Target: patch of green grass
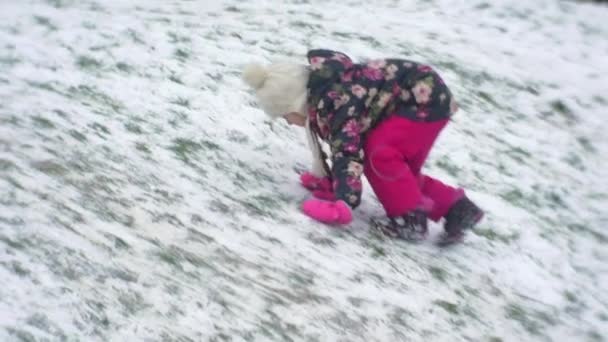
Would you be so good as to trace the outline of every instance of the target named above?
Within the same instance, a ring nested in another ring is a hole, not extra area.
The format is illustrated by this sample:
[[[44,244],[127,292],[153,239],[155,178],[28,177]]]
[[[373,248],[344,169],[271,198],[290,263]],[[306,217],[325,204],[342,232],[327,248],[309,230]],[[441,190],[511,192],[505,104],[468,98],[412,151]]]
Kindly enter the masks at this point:
[[[139,142],[138,141],[135,145],[135,148],[139,151],[143,152],[150,155],[151,151],[147,145],[147,144]]]
[[[171,103],[178,105],[183,107],[190,108],[190,100],[185,98],[179,97],[171,101]]]
[[[89,127],[96,131],[107,135],[111,133],[110,132],[109,129],[105,126],[99,123],[95,122],[95,123],[89,125]]]
[[[22,342],[35,342],[39,340],[34,336],[34,335],[27,331],[17,328],[11,327],[7,327],[6,330],[10,336],[14,337],[15,341]]]
[[[605,337],[601,334],[598,332],[594,330],[587,332],[587,335],[590,342],[602,342],[606,341]]]
[[[440,307],[449,313],[453,315],[459,315],[459,309],[457,304],[442,300],[436,300],[432,303]]]
[[[603,244],[607,244],[608,242],[608,236],[607,236],[603,233],[594,230],[586,225],[577,223],[572,223],[567,225],[567,228],[571,231],[580,234],[581,232],[589,234],[593,236],[599,243]]]
[[[374,244],[374,245],[371,246],[372,250],[371,256],[375,259],[376,259],[387,256],[386,255],[385,249],[380,246],[378,246]]]
[[[503,342],[503,339],[499,337],[492,336],[488,338],[488,342]]]
[[[504,152],[519,163],[524,164],[532,157],[531,153],[519,147],[512,147],[508,150]]]
[[[85,70],[95,70],[99,69],[103,66],[101,62],[91,57],[85,56],[79,56],[76,61],[77,66]]]
[[[431,266],[430,265],[429,270],[430,274],[437,280],[445,283],[449,275],[447,271],[444,269],[439,267]]]
[[[78,141],[83,142],[87,141],[87,139],[85,135],[79,132],[74,129],[70,129],[68,132],[68,134]]]
[[[119,70],[126,73],[130,73],[133,71],[133,67],[130,65],[124,62],[119,62],[115,65],[118,70]]]
[[[119,237],[109,233],[104,234],[104,235],[108,240],[112,241],[114,248],[118,249],[119,250],[131,250],[131,246],[125,241]]]
[[[523,326],[525,330],[534,335],[539,335],[541,328],[537,322],[530,318],[528,313],[520,306],[515,304],[510,304],[505,308],[506,316],[510,319],[515,320]]]
[[[554,317],[554,316],[544,312],[535,310],[533,311],[528,311],[518,304],[508,304],[505,308],[506,317],[520,323],[525,330],[534,335],[541,335],[546,326],[553,326],[558,323]]]
[[[297,20],[289,22],[289,25],[290,27],[307,29],[312,30],[316,30],[321,29],[321,25],[316,24],[312,24],[308,22],[300,20]]]
[[[226,204],[219,199],[215,198],[217,199],[212,199],[209,203],[209,209],[215,212],[230,212],[230,205]]]
[[[172,44],[179,43],[187,43],[191,42],[191,38],[187,36],[183,35],[180,35],[174,32],[168,32],[167,35],[168,35],[170,39],[170,43],[174,43]]]
[[[545,199],[549,202],[549,207],[554,208],[567,208],[567,206],[563,200],[561,196],[553,191],[549,191],[544,194]]]
[[[49,120],[40,116],[36,116],[32,118],[32,120],[36,126],[42,128],[47,129],[51,129],[55,128],[55,125]]]
[[[556,113],[560,114],[566,118],[572,120],[576,119],[572,111],[563,101],[559,100],[555,100],[549,103],[552,110]]]
[[[25,225],[25,221],[20,217],[14,217],[6,218],[2,216],[0,216],[0,223],[4,223],[8,225],[17,227],[21,227]]]
[[[45,27],[51,31],[56,31],[58,28],[51,22],[49,18],[41,16],[34,16],[34,20],[36,23],[37,24]]]
[[[564,296],[569,302],[574,303],[578,302],[578,298],[575,294],[567,290],[563,292]]]
[[[586,169],[582,158],[578,155],[572,152],[569,152],[567,156],[563,157],[563,159],[562,160],[572,167],[576,169],[581,171],[585,171]]]
[[[491,241],[499,241],[503,243],[508,244],[519,239],[520,236],[519,233],[514,233],[509,235],[497,233],[497,232],[491,229],[482,229],[476,228],[478,229],[473,230],[473,233],[479,236],[481,236]]]
[[[129,122],[127,123],[125,123],[124,126],[127,130],[128,131],[137,134],[142,134],[143,132],[143,131],[139,125],[135,123]]]
[[[178,60],[183,61],[187,60],[191,56],[191,52],[188,51],[181,48],[179,48],[175,50],[174,55]]]
[[[28,276],[32,272],[27,269],[23,267],[21,263],[17,261],[13,261],[11,264],[12,271],[19,276],[22,277]]]
[[[138,44],[143,45],[145,44],[144,40],[142,39],[140,33],[132,29],[128,29],[126,32],[127,36],[134,42]]]
[[[96,88],[88,85],[80,85],[76,87],[72,86],[68,88],[67,96],[73,99],[79,100],[85,104],[96,104],[106,106],[110,108],[115,112],[118,112],[124,108],[124,105]]]
[[[225,11],[229,12],[238,13],[242,12],[242,10],[235,6],[229,6],[225,8]]]
[[[317,245],[324,246],[334,247],[336,244],[336,242],[330,238],[325,237],[321,237],[315,234],[311,233],[307,235],[307,239]]]
[[[452,163],[451,162],[450,160],[446,158],[441,158],[443,159],[439,159],[436,163],[437,167],[438,167],[444,170],[449,174],[454,177],[457,177],[461,170],[460,167],[459,167]]]
[[[183,85],[184,83],[180,77],[174,74],[173,74],[169,76],[169,80],[173,82],[178,84]]]
[[[607,100],[603,97],[599,95],[594,95],[593,98],[594,101],[601,105],[608,105],[608,100]]]
[[[175,252],[174,250],[168,249],[164,249],[160,251],[159,251],[157,255],[160,260],[164,262],[170,266],[181,270],[182,268],[181,262],[182,262],[180,255]]]
[[[47,3],[53,7],[58,8],[60,8],[65,7],[67,0],[46,0]]]
[[[585,151],[593,153],[595,153],[598,151],[597,150],[593,145],[591,141],[586,137],[577,137],[577,141]]]
[[[227,134],[228,139],[233,142],[244,144],[247,144],[249,141],[249,137],[243,133],[239,131],[235,130],[230,130]]]
[[[64,166],[58,163],[51,160],[41,161],[32,163],[32,166],[36,169],[48,175],[55,176],[62,176],[68,173],[68,169]]]
[[[139,292],[133,291],[126,291],[128,292],[123,292],[117,297],[118,301],[122,306],[122,307],[127,314],[132,316],[138,312],[149,306],[145,301],[143,296]]]
[[[191,157],[202,149],[204,147],[199,143],[191,140],[182,138],[178,138],[173,140],[173,144],[169,148],[169,150],[173,151],[179,159],[187,163],[189,163]]]
[[[57,84],[53,82],[42,82],[30,81],[26,81],[28,85],[34,88],[40,89],[56,93],[62,95],[64,94],[59,90],[56,87]]]
[[[494,99],[491,94],[488,93],[483,91],[479,91],[478,90],[477,95],[486,102],[493,106],[497,108],[501,108],[501,105],[495,100]]]
[[[221,146],[209,140],[204,139],[201,141],[201,145],[207,150],[221,150]]]
[[[93,30],[97,29],[96,23],[88,21],[85,21],[81,23],[81,26],[89,30]]]
[[[499,194],[499,196],[508,202],[512,204],[526,209],[537,208],[539,207],[539,202],[537,198],[533,196],[529,196],[524,194],[521,190],[517,189],[512,189],[512,190]]]
[[[15,163],[11,161],[6,159],[0,158],[0,171],[7,171],[15,169],[17,167]]]
[[[14,66],[16,64],[20,62],[20,60],[16,58],[8,56],[0,56],[0,65]]]

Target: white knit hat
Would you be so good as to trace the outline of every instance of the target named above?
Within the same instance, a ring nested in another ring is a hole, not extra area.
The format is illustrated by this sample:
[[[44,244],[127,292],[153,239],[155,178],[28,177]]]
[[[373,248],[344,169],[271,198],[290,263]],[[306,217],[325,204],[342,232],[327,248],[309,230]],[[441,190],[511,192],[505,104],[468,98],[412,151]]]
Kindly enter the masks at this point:
[[[261,107],[270,117],[275,118],[282,116],[291,112],[295,112],[299,113],[303,116],[307,116],[306,104],[307,98],[307,86],[309,74],[308,68],[304,65],[285,63],[275,63],[267,66],[263,66],[259,64],[250,64],[245,67],[243,71],[243,79],[249,86],[255,90],[256,95]]]
[[[267,66],[263,66],[259,64],[250,64],[244,67],[242,76],[244,81],[254,90],[259,103],[266,114],[273,118],[280,117],[292,112],[296,112],[307,119],[305,125],[307,140],[313,156],[312,173],[319,177],[327,175],[324,168],[318,141],[316,135],[312,132],[307,112],[307,87],[309,76],[309,70],[305,65],[286,63],[275,63]]]

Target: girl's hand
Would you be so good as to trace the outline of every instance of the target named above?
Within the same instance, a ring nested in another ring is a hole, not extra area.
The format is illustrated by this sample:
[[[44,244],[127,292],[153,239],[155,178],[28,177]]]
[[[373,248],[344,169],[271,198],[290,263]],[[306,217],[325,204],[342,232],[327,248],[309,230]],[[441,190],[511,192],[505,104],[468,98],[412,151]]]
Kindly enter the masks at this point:
[[[329,177],[318,177],[309,172],[303,172],[300,176],[300,183],[307,189],[311,191],[317,190],[321,190],[327,192],[332,192],[332,186],[331,181]]]
[[[314,190],[313,192],[312,190],[312,194],[315,198],[328,201],[335,201],[336,199],[336,197],[333,191],[318,190]]]
[[[303,212],[308,216],[320,222],[331,224],[344,225],[352,222],[352,212],[350,207],[343,201],[328,201],[312,198],[305,201],[302,205]]]

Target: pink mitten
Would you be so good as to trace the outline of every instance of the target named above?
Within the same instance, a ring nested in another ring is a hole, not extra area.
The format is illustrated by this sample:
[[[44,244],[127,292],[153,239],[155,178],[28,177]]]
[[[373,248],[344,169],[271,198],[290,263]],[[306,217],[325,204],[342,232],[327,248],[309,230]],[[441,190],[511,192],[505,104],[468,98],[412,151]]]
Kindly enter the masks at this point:
[[[318,177],[309,172],[305,172],[300,175],[300,181],[303,186],[309,190],[319,190],[332,191],[332,186],[329,177]]]
[[[334,195],[333,191],[319,190],[315,190],[311,192],[313,196],[318,199],[330,201],[334,201],[336,200],[335,193]]]
[[[352,215],[351,208],[343,201],[326,201],[314,198],[304,201],[302,208],[303,212],[310,217],[321,222],[329,224],[349,224],[352,220]]]

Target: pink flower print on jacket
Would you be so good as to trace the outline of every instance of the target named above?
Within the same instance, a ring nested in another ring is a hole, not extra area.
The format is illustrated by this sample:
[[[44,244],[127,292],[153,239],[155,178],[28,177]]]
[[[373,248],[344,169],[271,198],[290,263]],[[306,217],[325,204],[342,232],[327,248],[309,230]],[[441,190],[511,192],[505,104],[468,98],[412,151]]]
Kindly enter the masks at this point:
[[[359,177],[363,174],[364,168],[362,164],[354,161],[350,161],[348,165],[348,173],[353,176],[355,177]]]
[[[354,84],[351,88],[351,91],[357,98],[362,99],[367,93],[367,89],[364,87],[358,84]]]
[[[388,92],[382,92],[380,95],[380,97],[377,103],[379,108],[384,108],[392,98],[394,96],[390,93]]]
[[[429,115],[429,114],[427,110],[424,106],[419,106],[416,112],[417,119],[418,118],[423,120],[426,119]]]
[[[345,93],[338,98],[334,100],[334,109],[338,109],[350,101],[350,96]]]
[[[362,72],[362,76],[367,79],[372,81],[376,81],[384,79],[384,73],[382,69],[368,68],[363,68]]]
[[[337,91],[330,91],[327,93],[327,97],[328,97],[333,100],[339,99],[340,95]]]
[[[341,53],[336,52],[331,58],[332,60],[336,60],[343,64],[345,68],[348,68],[352,67],[353,64],[350,58],[347,56]]]
[[[349,143],[345,143],[343,149],[346,152],[353,154],[359,151],[360,147],[357,143],[351,142]]]
[[[354,106],[350,106],[347,113],[349,117],[351,117],[355,116],[356,113],[357,115],[356,107]]]
[[[349,188],[350,187],[352,190],[357,191],[361,191],[362,189],[362,184],[360,176],[358,177],[348,176],[346,182]]]
[[[376,88],[370,88],[368,93],[368,97],[365,103],[365,105],[368,109],[371,105],[371,104],[374,100],[378,92],[378,89]]]
[[[418,65],[417,70],[422,73],[428,73],[433,71],[433,70],[430,66],[426,65]]]
[[[380,69],[385,67],[387,63],[386,60],[382,59],[374,59],[376,60],[371,60],[367,62],[367,66],[370,68],[375,69]]]
[[[323,65],[326,60],[326,58],[315,56],[310,59],[310,65],[312,70],[320,70],[323,66]]]
[[[354,70],[350,70],[346,72],[345,72],[342,77],[342,81],[345,82],[352,82],[354,75],[355,77],[355,72]]]
[[[450,101],[450,114],[453,114],[457,112],[459,108],[458,104],[454,98],[452,97]]]
[[[396,64],[391,64],[386,67],[386,73],[385,78],[387,81],[395,79],[396,75],[396,74],[399,69]]]
[[[426,80],[418,81],[412,89],[412,92],[418,104],[424,104],[428,103],[431,97],[432,92],[432,88],[428,83],[426,79],[424,79]]]
[[[355,120],[349,120],[344,126],[342,130],[342,132],[347,135],[345,136],[352,137],[357,137],[360,133],[360,127],[359,123]]]

